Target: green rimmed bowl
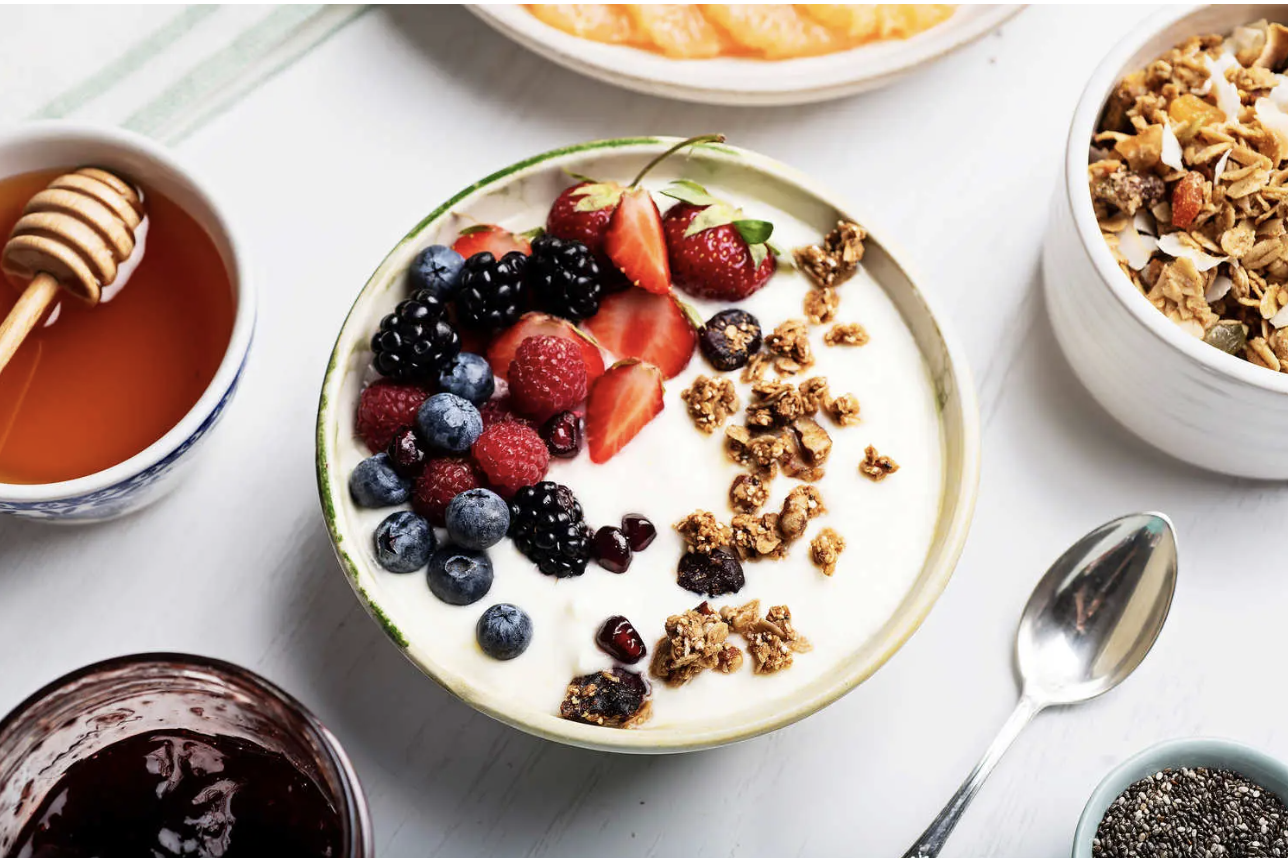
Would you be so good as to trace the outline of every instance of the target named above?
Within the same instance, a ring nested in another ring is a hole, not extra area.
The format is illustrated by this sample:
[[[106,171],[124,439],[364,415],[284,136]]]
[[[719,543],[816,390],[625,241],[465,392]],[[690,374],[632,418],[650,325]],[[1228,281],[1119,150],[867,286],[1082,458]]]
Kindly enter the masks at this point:
[[[1169,740],[1150,747],[1118,765],[1097,786],[1082,813],[1075,834],[1071,858],[1091,858],[1093,840],[1101,820],[1112,803],[1131,784],[1166,769],[1193,768],[1225,769],[1239,773],[1276,795],[1288,806],[1288,766],[1277,759],[1249,746],[1225,739],[1200,737]]]
[[[943,478],[933,535],[921,570],[893,612],[862,647],[838,659],[837,668],[809,684],[787,704],[756,708],[720,723],[616,731],[561,719],[555,713],[526,709],[504,695],[483,688],[448,665],[443,647],[458,645],[412,629],[420,620],[388,586],[389,577],[370,556],[370,525],[359,524],[347,490],[348,471],[339,464],[354,445],[354,413],[361,387],[369,378],[369,335],[402,296],[405,270],[423,246],[449,242],[461,228],[480,222],[543,224],[551,201],[569,184],[568,173],[626,178],[679,140],[648,137],[590,142],[538,155],[500,171],[464,189],[428,215],[389,254],[361,291],[339,334],[324,379],[317,425],[317,472],[324,517],[341,566],[363,605],[403,653],[430,677],[459,698],[496,719],[543,738],[593,749],[645,753],[689,751],[731,743],[786,726],[828,705],[865,680],[884,664],[919,626],[946,585],[965,541],[975,503],[979,468],[979,420],[973,385],[961,348],[943,326],[874,219],[833,199],[829,191],[791,168],[756,153],[726,145],[698,147],[660,167],[653,176],[672,170],[777,208],[822,236],[841,219],[855,220],[870,230],[863,265],[896,308],[917,346],[931,380],[939,411]]]

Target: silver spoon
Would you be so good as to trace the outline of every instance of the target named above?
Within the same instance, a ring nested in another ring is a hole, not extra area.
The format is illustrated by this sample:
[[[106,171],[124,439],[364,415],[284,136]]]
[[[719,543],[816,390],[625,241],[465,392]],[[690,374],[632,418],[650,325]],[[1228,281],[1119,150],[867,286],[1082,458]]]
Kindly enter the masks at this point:
[[[1071,704],[1089,700],[1115,687],[1139,665],[1156,640],[1169,611],[1177,576],[1177,545],[1170,519],[1159,513],[1137,513],[1101,525],[1069,548],[1047,571],[1029,599],[1017,630],[1016,661],[1022,689],[1019,702],[1000,732],[966,780],[904,858],[933,858],[938,855],[971,800],[1015,738],[1037,713],[1050,706]]]

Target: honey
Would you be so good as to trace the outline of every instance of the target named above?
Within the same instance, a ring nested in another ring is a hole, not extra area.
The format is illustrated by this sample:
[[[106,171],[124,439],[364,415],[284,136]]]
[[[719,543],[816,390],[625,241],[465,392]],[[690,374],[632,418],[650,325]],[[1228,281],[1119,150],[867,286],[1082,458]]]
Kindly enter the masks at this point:
[[[197,402],[216,373],[230,341],[234,316],[234,298],[229,274],[212,239],[196,221],[174,202],[144,185],[148,229],[139,264],[125,281],[104,291],[104,300],[93,308],[68,295],[61,296],[41,326],[32,332],[0,375],[0,483],[39,484],[75,479],[106,469],[141,452],[177,424]],[[0,180],[0,240],[7,236],[30,198],[66,169],[24,174]],[[25,284],[0,280],[0,318],[9,312]]]

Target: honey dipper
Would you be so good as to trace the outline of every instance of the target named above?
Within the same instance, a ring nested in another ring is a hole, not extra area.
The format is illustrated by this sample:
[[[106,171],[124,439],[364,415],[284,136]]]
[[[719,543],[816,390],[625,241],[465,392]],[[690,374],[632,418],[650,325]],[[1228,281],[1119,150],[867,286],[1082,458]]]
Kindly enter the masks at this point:
[[[58,177],[31,199],[12,231],[0,257],[0,270],[30,283],[0,326],[0,372],[4,369],[30,331],[35,327],[62,289],[93,306],[99,302],[103,288],[114,283],[119,267],[135,249],[135,233],[143,219],[143,203],[137,191],[127,182],[111,172],[89,166]]]

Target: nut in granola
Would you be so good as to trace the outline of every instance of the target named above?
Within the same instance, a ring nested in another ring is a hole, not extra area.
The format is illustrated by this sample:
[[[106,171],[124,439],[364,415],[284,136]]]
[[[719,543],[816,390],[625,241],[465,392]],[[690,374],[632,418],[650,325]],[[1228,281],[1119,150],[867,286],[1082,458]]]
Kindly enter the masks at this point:
[[[734,480],[730,489],[730,503],[736,513],[755,513],[768,501],[769,493],[767,481],[755,474],[739,474]]]

